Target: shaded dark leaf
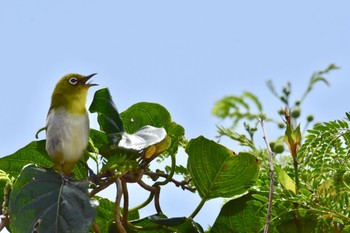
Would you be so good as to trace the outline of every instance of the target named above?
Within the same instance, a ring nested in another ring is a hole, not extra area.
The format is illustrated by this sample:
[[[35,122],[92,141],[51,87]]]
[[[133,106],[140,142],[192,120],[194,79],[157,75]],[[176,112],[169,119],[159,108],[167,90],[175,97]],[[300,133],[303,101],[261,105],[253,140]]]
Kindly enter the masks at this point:
[[[116,107],[109,92],[108,88],[104,88],[99,90],[95,92],[93,101],[92,102],[88,110],[92,113],[97,113],[98,115],[98,120],[101,130],[107,133],[108,134],[112,134],[119,133],[124,131],[124,128],[123,123],[120,117]]]
[[[82,181],[65,180],[53,170],[46,169],[33,165],[29,165],[24,168],[14,184],[13,189],[10,195],[9,208],[11,219],[11,231],[16,232],[31,233],[36,231],[39,232],[51,232],[55,233],[67,232],[86,233],[94,220],[96,213],[95,205],[91,201],[87,192],[88,182]]]

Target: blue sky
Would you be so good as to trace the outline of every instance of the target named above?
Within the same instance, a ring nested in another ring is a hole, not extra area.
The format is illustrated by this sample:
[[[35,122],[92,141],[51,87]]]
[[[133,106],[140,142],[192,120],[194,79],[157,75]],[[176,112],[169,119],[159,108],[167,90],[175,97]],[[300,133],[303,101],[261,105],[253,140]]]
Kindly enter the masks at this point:
[[[283,107],[268,91],[264,82],[271,78],[279,88],[289,80],[292,84],[296,98],[301,95],[312,73],[334,63],[342,68],[327,75],[331,84],[330,88],[319,84],[304,104],[305,114],[313,113],[317,120],[329,120],[342,118],[349,109],[350,63],[349,1],[237,1],[105,1],[101,2],[86,0],[50,2],[46,1],[1,1],[0,6],[0,50],[1,78],[0,94],[2,113],[0,117],[0,156],[8,155],[32,141],[37,130],[44,125],[52,91],[57,80],[66,73],[75,72],[85,74],[98,73],[93,80],[101,85],[97,88],[108,87],[120,112],[137,102],[144,101],[160,103],[170,111],[174,120],[185,127],[187,139],[202,135],[215,140],[216,125],[221,122],[210,114],[213,104],[220,98],[227,95],[240,95],[245,89],[254,93],[264,102],[267,115],[278,118],[276,109]],[[180,194],[173,197],[174,206],[169,204],[170,215],[189,215],[198,202],[198,198]],[[206,205],[196,220],[204,226],[212,224],[222,202],[212,201]],[[89,104],[96,88],[92,88],[89,97]],[[96,123],[92,121],[91,126],[97,128]],[[171,190],[168,195],[175,192]]]

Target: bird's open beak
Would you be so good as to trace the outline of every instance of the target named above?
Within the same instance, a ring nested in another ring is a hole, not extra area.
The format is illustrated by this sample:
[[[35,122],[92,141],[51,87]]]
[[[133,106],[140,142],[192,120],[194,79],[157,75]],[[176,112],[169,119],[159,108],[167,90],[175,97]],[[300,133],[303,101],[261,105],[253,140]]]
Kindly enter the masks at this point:
[[[85,78],[80,79],[79,83],[82,85],[87,86],[95,86],[99,84],[94,84],[90,82],[92,81],[88,82],[89,79],[93,77],[93,76],[97,74],[98,73],[93,73],[93,74],[83,77]]]

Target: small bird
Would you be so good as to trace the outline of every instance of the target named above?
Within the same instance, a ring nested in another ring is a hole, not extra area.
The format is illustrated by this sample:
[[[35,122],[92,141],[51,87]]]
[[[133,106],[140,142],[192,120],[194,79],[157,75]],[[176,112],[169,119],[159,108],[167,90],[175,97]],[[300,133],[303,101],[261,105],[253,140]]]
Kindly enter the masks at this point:
[[[46,150],[53,161],[55,169],[62,175],[70,176],[75,165],[81,158],[88,144],[89,134],[89,120],[86,108],[86,101],[88,90],[91,86],[97,85],[87,81],[97,73],[86,76],[72,73],[66,75],[60,79],[55,88],[52,95],[50,108],[47,116],[46,131]]]

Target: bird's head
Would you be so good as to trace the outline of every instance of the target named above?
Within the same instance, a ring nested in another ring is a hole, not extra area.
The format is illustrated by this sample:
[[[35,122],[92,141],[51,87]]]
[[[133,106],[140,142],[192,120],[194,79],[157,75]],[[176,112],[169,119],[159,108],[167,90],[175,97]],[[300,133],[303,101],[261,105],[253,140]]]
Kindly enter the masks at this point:
[[[64,76],[60,79],[56,86],[52,95],[52,99],[50,109],[55,109],[60,107],[64,107],[68,110],[73,113],[77,113],[78,114],[86,111],[85,107],[87,94],[89,87],[97,85],[90,82],[89,81],[96,73],[86,76],[79,74],[72,73]]]

